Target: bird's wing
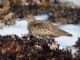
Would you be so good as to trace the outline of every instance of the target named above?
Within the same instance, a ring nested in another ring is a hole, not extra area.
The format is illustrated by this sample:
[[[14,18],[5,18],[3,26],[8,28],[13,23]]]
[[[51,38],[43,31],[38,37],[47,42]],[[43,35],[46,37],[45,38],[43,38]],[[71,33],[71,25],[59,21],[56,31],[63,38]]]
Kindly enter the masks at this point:
[[[52,37],[65,36],[69,35],[70,34],[54,26],[52,23],[48,22],[40,22],[38,23],[37,23],[33,25],[30,27],[30,31],[33,35],[41,37]]]
[[[55,35],[55,37],[62,36],[71,36],[73,35],[69,33],[53,25],[52,23],[48,22],[49,24],[50,29]]]
[[[50,30],[48,25],[45,25],[47,24],[42,22],[40,23],[41,22],[35,24],[31,26],[30,25],[30,30],[29,30],[31,33],[32,34],[35,36],[44,37],[54,37],[54,33],[52,33],[51,28]]]

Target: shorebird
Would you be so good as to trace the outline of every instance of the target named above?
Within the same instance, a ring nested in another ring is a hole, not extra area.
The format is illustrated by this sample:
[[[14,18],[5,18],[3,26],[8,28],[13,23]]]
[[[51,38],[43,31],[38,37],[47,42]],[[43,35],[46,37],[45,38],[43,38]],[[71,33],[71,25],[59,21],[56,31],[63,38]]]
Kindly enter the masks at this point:
[[[49,21],[44,21],[36,20],[33,15],[28,15],[25,17],[23,18],[28,22],[28,26],[29,34],[33,35],[34,37],[43,38],[41,39],[45,38],[43,39],[49,38],[53,38],[61,36],[71,36],[73,35],[65,31],[60,29],[57,27],[53,25],[54,24]]]

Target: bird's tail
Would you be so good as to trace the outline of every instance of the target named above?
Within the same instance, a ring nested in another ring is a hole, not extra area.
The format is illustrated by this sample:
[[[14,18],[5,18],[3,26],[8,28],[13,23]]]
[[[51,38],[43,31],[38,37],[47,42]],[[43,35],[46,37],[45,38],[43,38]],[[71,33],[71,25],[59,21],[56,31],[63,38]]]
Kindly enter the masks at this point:
[[[72,36],[72,34],[68,33],[68,36]]]
[[[63,35],[66,36],[70,36],[71,37],[73,35],[67,32]]]
[[[57,33],[55,33],[58,37],[61,36],[70,36],[71,38],[72,34],[60,29],[59,30],[58,28]]]
[[[64,36],[70,36],[71,38],[72,34],[65,31],[61,31],[61,35]]]

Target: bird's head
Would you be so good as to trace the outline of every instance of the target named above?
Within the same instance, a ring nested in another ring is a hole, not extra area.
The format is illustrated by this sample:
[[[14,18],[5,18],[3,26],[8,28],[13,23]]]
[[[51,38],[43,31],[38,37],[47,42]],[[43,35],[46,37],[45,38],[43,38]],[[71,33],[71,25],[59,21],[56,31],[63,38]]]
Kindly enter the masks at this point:
[[[33,15],[28,15],[23,18],[29,23],[34,22],[36,20]]]

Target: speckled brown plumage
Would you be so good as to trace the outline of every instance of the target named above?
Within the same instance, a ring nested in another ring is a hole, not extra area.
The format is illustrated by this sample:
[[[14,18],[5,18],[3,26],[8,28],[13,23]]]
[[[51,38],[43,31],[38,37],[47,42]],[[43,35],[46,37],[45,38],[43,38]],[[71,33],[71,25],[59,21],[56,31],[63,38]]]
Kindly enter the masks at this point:
[[[33,35],[34,36],[42,38],[52,38],[62,36],[71,36],[71,34],[67,32],[65,32],[65,31],[58,28],[51,23],[52,22],[46,21],[39,21],[35,19],[32,15],[27,15],[26,20],[27,22],[28,20],[28,25],[29,33]]]

